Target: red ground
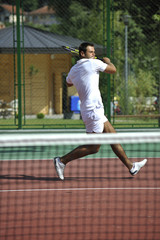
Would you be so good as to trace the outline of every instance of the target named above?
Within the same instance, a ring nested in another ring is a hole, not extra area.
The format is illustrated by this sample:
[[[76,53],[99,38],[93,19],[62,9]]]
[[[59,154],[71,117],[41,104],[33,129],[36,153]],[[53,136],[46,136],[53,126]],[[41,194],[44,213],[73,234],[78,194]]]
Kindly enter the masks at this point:
[[[1,162],[0,179],[1,184],[0,199],[0,239],[5,240],[103,240],[160,240],[160,179],[159,175],[160,169],[160,159],[149,159],[148,163],[137,176],[133,177],[129,174],[127,169],[116,159],[109,160],[91,159],[86,160],[82,159],[68,164],[65,171],[65,181],[60,181],[57,177],[53,165],[52,160],[30,161],[5,161]]]

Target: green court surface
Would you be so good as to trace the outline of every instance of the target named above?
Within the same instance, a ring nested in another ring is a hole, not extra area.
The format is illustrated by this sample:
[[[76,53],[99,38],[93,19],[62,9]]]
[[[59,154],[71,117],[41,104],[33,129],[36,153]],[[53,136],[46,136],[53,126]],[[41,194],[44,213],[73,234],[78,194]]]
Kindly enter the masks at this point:
[[[67,153],[79,145],[69,146],[71,145],[61,146],[57,146],[53,145],[55,146],[45,146],[39,147],[41,146],[34,147],[36,146],[30,147],[32,146],[26,147],[6,147],[0,148],[0,160],[33,160],[50,159],[54,158],[56,156],[61,156]],[[148,144],[141,143],[143,144],[123,144],[123,147],[128,157],[133,158],[156,158],[160,157],[160,152],[159,143],[146,143]],[[113,152],[110,146],[111,145],[102,145],[99,152],[93,155],[90,155],[84,158],[115,158],[116,156]]]

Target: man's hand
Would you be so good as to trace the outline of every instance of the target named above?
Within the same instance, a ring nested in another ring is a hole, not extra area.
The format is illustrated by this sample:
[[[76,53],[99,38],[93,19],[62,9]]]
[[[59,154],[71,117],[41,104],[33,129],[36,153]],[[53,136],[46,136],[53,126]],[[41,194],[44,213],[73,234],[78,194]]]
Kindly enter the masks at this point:
[[[111,62],[109,58],[105,57],[103,57],[103,59],[104,63],[108,64],[104,72],[107,73],[112,74],[116,73],[116,68]]]
[[[108,64],[111,63],[110,59],[106,57],[103,57],[103,61]]]
[[[74,86],[73,85],[73,84],[67,82],[67,86],[70,87]]]

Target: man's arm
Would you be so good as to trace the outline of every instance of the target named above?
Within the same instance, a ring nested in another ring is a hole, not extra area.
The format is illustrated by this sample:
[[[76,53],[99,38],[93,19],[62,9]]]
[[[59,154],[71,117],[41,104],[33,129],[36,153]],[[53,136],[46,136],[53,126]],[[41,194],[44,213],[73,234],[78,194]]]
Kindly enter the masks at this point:
[[[103,61],[104,63],[108,64],[105,70],[103,71],[106,73],[112,74],[116,73],[116,68],[111,62],[109,58],[105,57],[104,56]]]
[[[70,87],[74,86],[73,85],[73,84],[67,82],[67,86]]]

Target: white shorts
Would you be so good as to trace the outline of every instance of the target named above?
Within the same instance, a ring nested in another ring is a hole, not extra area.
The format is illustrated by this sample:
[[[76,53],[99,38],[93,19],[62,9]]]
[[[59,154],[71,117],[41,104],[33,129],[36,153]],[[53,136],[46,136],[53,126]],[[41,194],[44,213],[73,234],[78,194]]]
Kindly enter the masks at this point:
[[[84,112],[81,113],[82,117],[82,119],[86,127],[86,132],[89,133],[95,132],[96,133],[102,133],[104,129],[104,123],[108,120],[104,114],[104,108],[100,107],[102,108],[96,108],[92,110]]]

